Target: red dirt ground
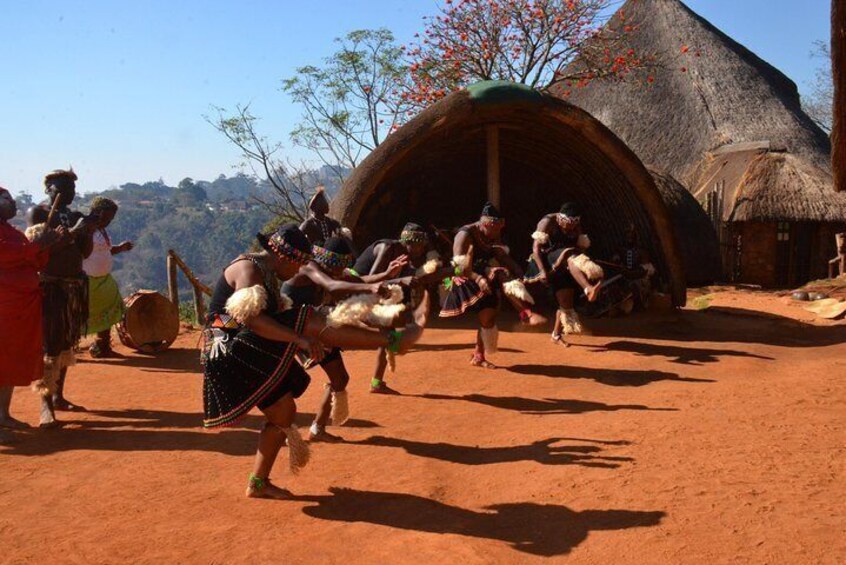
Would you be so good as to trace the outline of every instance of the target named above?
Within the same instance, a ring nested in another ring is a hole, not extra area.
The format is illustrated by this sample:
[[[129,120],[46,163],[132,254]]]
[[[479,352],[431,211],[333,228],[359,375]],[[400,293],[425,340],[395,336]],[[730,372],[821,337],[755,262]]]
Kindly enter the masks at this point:
[[[93,411],[69,416],[66,429],[18,433],[15,444],[0,448],[0,563],[310,563],[527,563],[546,557],[583,563],[846,563],[845,473],[846,325],[817,322],[797,305],[765,293],[719,292],[695,303],[708,309],[604,321],[568,349],[552,347],[545,334],[502,333],[497,372],[468,367],[470,331],[462,329],[429,329],[417,351],[399,360],[398,373],[389,380],[405,395],[390,397],[366,394],[372,353],[350,352],[352,422],[340,432],[349,443],[314,446],[312,464],[301,477],[290,477],[283,456],[273,476],[298,495],[295,501],[258,501],[242,498],[261,419],[252,414],[241,427],[217,433],[200,430],[201,382],[193,332],[182,336],[171,351],[154,358],[127,353],[125,359],[82,363],[71,373],[68,396]],[[17,417],[37,422],[37,399],[20,388],[12,404]],[[299,408],[312,412],[324,380],[318,369]]]

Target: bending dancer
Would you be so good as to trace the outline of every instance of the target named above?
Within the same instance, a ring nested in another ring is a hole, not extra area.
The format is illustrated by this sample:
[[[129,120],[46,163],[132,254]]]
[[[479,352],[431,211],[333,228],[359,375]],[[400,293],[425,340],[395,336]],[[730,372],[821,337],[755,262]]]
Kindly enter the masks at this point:
[[[23,429],[30,426],[10,416],[10,404],[15,386],[26,386],[43,376],[42,324],[42,295],[39,283],[38,272],[46,265],[48,258],[47,245],[55,243],[65,237],[64,229],[60,228],[55,232],[48,232],[39,244],[29,242],[23,234],[7,222],[17,215],[17,204],[7,189],[0,187],[0,318],[2,322],[0,328],[0,428]],[[0,435],[0,442],[8,438]]]
[[[311,259],[312,246],[297,226],[291,224],[282,227],[270,237],[258,236],[264,251],[239,257],[225,269],[215,288],[204,333],[203,361],[204,367],[204,426],[210,428],[231,425],[257,405],[268,419],[261,432],[254,468],[248,482],[247,496],[261,498],[287,498],[291,493],[271,484],[269,477],[273,464],[283,444],[287,442],[292,473],[298,472],[308,461],[309,451],[294,423],[297,398],[307,389],[310,379],[294,358],[297,350],[302,350],[318,362],[323,356],[323,348],[372,349],[383,347],[400,354],[420,338],[426,320],[427,298],[415,313],[414,321],[401,330],[372,331],[367,329],[328,326],[324,316],[307,306],[285,310],[280,309],[279,280],[289,279]]]
[[[455,238],[453,248],[453,275],[444,281],[448,291],[440,313],[440,317],[457,317],[469,312],[477,313],[480,326],[477,335],[475,351],[471,359],[471,365],[487,368],[497,368],[486,360],[486,354],[497,352],[498,338],[497,317],[501,291],[518,311],[522,322],[529,325],[546,324],[547,319],[531,310],[532,299],[519,279],[523,276],[522,270],[510,256],[508,247],[502,243],[501,234],[506,222],[493,204],[487,202],[478,221],[461,228]]]
[[[64,242],[51,248],[47,265],[41,272],[41,285],[43,293],[44,375],[35,387],[42,395],[42,407],[40,421],[41,427],[55,427],[61,424],[55,419],[55,411],[83,411],[83,407],[71,403],[63,396],[68,367],[75,364],[74,350],[85,330],[88,317],[88,282],[83,267],[83,258],[90,255],[93,245],[92,235],[100,221],[95,213],[87,216],[68,208],[76,197],[75,182],[78,177],[72,170],[57,170],[47,175],[44,181],[50,204],[41,204],[30,209],[28,213],[28,236],[35,241],[44,233],[45,225],[49,220],[49,229],[63,228],[71,235]]]
[[[532,235],[534,242],[525,280],[526,284],[539,283],[548,286],[553,292],[558,306],[558,310],[552,334],[552,341],[557,344],[568,345],[562,336],[562,330],[565,335],[580,333],[582,328],[578,315],[574,309],[575,289],[581,290],[591,303],[596,300],[601,288],[601,281],[604,275],[602,269],[590,260],[584,252],[590,245],[590,240],[581,230],[580,213],[576,204],[569,202],[562,205],[559,213],[548,214],[541,219]]]
[[[408,258],[407,266],[400,272],[399,276],[415,275],[423,286],[436,280],[441,264],[439,253],[430,249],[429,234],[423,227],[410,221],[403,227],[399,239],[383,239],[375,242],[365,249],[356,261],[352,273],[359,276],[374,276],[387,270],[392,262],[404,256]],[[400,394],[388,386],[384,379],[388,364],[387,350],[380,348],[377,354],[377,360],[370,388],[370,393],[387,394]]]
[[[378,293],[384,288],[380,282],[397,276],[408,261],[404,255],[390,262],[387,270],[379,275],[359,277],[349,272],[355,260],[350,246],[346,239],[334,237],[328,239],[323,246],[313,245],[313,258],[300,269],[297,274],[282,285],[282,293],[290,299],[294,308],[309,306],[317,307],[333,303],[337,300],[354,293]],[[335,347],[325,355],[319,364],[330,379],[310,429],[310,441],[338,442],[341,438],[325,431],[330,419],[334,425],[342,425],[349,415],[347,388],[349,375],[344,364],[340,348]]]
[[[118,211],[118,205],[113,201],[104,197],[96,197],[91,203],[91,212],[100,219],[93,237],[92,253],[83,261],[83,269],[88,276],[89,296],[89,309],[87,329],[89,335],[96,334],[96,339],[88,350],[93,358],[102,358],[114,356],[111,344],[111,328],[121,320],[124,310],[124,303],[117,283],[112,275],[113,263],[113,256],[129,251],[134,248],[132,242],[126,241],[118,245],[113,246],[107,230]]]

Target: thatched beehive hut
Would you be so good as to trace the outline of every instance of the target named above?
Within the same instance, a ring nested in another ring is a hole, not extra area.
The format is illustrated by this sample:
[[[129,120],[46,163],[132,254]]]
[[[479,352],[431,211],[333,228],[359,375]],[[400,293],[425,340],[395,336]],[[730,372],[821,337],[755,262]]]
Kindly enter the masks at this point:
[[[785,75],[721,32],[678,0],[629,0],[622,8],[629,25],[637,26],[630,39],[635,51],[656,54],[661,67],[654,71],[654,82],[595,82],[582,89],[572,89],[568,100],[592,113],[629,145],[644,162],[664,169],[686,186],[709,213],[719,233],[725,274],[730,280],[768,285],[794,285],[825,274],[825,260],[834,256],[834,234],[846,221],[846,196],[833,191],[830,161],[830,138],[802,111],[796,85]]]
[[[719,240],[713,226],[707,214],[685,187],[669,174],[653,168],[648,168],[670,214],[683,260],[686,282],[691,286],[701,286],[711,284],[719,280],[722,271]]]
[[[352,173],[332,203],[333,214],[352,229],[359,245],[381,237],[396,237],[406,220],[452,228],[476,220],[486,199],[499,204],[508,221],[506,236],[517,258],[528,258],[531,245],[530,235],[542,215],[558,209],[562,201],[575,200],[581,204],[587,232],[592,236],[594,255],[609,257],[624,242],[626,227],[634,222],[645,245],[649,246],[665,290],[671,293],[675,305],[684,305],[686,289],[682,259],[678,249],[672,220],[651,175],[631,150],[598,121],[584,111],[560,99],[511,83],[488,81],[457,92],[426,109],[383,142]]]

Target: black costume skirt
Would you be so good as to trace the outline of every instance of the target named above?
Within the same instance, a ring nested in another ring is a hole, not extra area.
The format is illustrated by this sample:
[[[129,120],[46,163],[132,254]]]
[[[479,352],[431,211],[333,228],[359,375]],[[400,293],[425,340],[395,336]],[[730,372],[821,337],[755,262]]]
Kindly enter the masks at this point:
[[[488,294],[484,293],[476,282],[464,277],[452,277],[448,279],[450,285],[440,311],[439,317],[456,317],[466,313],[478,312],[485,309],[498,308],[499,304],[499,290],[497,282],[489,280],[492,292]]]
[[[304,393],[311,379],[296,361],[297,346],[291,343],[268,340],[240,326],[233,327],[231,319],[224,315],[212,316],[204,331],[205,344],[203,353],[204,375],[204,427],[209,428],[232,425],[256,406],[263,409],[268,407],[288,393],[297,398]],[[272,315],[276,320],[301,334],[312,310],[309,306]]]
[[[85,275],[72,278],[61,278],[42,275],[41,282],[43,297],[42,319],[43,331],[43,347],[45,355],[55,357],[66,351],[70,351],[79,343],[81,336],[85,335],[89,311],[88,281]]]
[[[580,290],[581,288],[571,275],[567,266],[566,261],[556,270],[550,270],[548,274],[548,286],[553,293],[562,290],[569,289]],[[528,264],[524,280],[524,284],[531,284],[540,283],[540,279],[541,271],[533,257],[529,257]],[[546,263],[551,266],[566,252],[573,249],[562,247],[551,251],[546,254]]]

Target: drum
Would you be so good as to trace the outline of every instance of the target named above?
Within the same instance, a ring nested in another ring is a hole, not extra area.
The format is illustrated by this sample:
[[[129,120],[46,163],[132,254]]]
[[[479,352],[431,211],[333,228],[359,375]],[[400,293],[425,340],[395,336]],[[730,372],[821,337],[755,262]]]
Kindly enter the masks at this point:
[[[126,310],[123,318],[117,326],[118,334],[121,342],[126,346],[143,353],[154,353],[167,350],[177,337],[180,324],[178,307],[158,292],[149,290],[140,290],[125,299]]]

